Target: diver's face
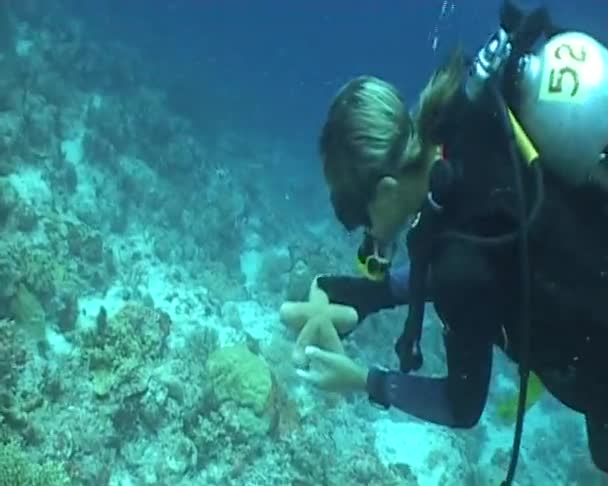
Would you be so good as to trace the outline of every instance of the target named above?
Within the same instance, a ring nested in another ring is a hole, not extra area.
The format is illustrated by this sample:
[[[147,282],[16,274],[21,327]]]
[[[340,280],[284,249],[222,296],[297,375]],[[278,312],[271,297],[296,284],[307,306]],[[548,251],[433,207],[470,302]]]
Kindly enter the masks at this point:
[[[388,176],[381,179],[377,185],[374,197],[368,205],[368,211],[370,223],[369,233],[376,239],[382,242],[389,242],[395,239],[400,231],[408,221],[419,211],[428,190],[425,179],[410,175],[397,178]]]

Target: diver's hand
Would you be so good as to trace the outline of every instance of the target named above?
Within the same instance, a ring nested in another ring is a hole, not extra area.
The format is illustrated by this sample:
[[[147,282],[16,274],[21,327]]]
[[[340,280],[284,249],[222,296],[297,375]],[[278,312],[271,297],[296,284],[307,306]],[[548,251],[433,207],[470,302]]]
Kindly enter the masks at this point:
[[[319,288],[316,279],[311,284],[308,301],[304,302],[285,302],[280,308],[280,320],[297,332],[298,336],[292,358],[296,366],[302,366],[307,362],[303,352],[307,346],[316,346],[328,351],[339,353],[344,353],[339,334],[347,332],[353,329],[358,321],[358,312],[352,307],[330,303],[328,296],[323,290]]]
[[[338,392],[344,393],[348,392],[365,391],[367,387],[367,378],[368,370],[354,362],[344,354],[326,351],[314,346],[307,346],[304,351],[304,355],[308,365],[306,369],[301,368],[297,370],[297,374],[308,382],[325,391]]]

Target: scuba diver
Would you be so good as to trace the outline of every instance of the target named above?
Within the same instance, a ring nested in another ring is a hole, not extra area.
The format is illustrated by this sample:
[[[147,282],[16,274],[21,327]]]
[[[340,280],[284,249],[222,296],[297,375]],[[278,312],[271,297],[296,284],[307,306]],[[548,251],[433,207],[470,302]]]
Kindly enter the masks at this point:
[[[472,61],[457,53],[434,74],[420,96],[416,110],[410,116],[396,87],[369,75],[349,81],[334,98],[319,140],[323,169],[336,217],[349,232],[364,227],[365,236],[357,257],[368,277],[320,275],[312,282],[308,302],[285,302],[280,311],[282,321],[299,332],[293,357],[301,377],[324,390],[366,392],[371,402],[385,408],[394,407],[425,421],[465,429],[476,425],[486,405],[494,345],[502,349],[520,368],[519,407],[511,462],[504,485],[512,484],[517,462],[530,372],[539,378],[545,388],[567,407],[584,414],[591,457],[598,468],[608,473],[608,368],[604,357],[608,336],[608,204],[606,155],[608,134],[608,50],[584,33],[557,30],[543,8],[526,15],[507,1],[501,9],[501,26]],[[398,371],[360,365],[345,355],[341,341],[370,313],[408,303],[404,332],[394,346],[401,366]],[[420,343],[425,302],[432,302],[442,323],[448,372],[444,378],[409,375],[424,362]],[[396,240],[406,221],[409,267],[390,269]]]

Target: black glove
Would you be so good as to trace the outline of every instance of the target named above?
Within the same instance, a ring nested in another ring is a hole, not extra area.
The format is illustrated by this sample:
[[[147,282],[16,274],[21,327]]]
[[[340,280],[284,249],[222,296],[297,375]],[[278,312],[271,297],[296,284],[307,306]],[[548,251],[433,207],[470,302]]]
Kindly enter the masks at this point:
[[[382,309],[391,308],[404,303],[396,299],[392,292],[388,278],[381,281],[374,281],[366,278],[346,276],[320,276],[317,280],[317,284],[319,288],[326,292],[331,303],[350,306],[356,309],[360,319],[362,321],[365,317]]]

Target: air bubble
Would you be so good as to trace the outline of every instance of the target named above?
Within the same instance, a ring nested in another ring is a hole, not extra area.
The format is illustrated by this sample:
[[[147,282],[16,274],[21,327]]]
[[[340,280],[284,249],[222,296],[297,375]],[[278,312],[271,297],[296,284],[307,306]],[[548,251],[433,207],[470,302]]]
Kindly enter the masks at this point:
[[[429,33],[429,38],[432,50],[436,52],[439,46],[440,40],[440,33],[442,24],[446,22],[449,17],[454,13],[456,5],[455,6],[455,1],[443,0],[440,10],[434,25],[432,29]]]

